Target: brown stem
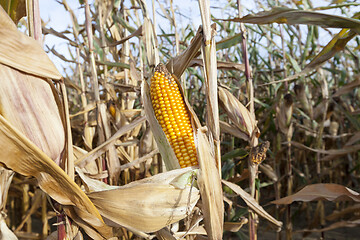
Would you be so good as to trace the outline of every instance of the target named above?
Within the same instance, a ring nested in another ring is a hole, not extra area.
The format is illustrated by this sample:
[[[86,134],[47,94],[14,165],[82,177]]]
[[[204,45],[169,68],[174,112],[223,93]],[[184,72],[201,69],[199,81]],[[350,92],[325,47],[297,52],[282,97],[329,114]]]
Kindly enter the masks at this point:
[[[250,112],[255,120],[254,101],[254,91],[252,75],[249,62],[247,44],[247,40],[246,29],[243,23],[240,23],[240,31],[242,36],[241,49],[242,47],[243,60],[245,67],[245,76],[247,80],[247,85],[249,104],[249,108]],[[249,179],[249,185],[252,198],[255,197],[256,193],[255,181],[257,177],[258,171],[258,165],[253,164],[252,160],[253,158],[251,153],[248,159],[248,166],[250,174]],[[250,210],[249,211],[249,238],[252,240],[257,240],[257,215]],[[258,145],[258,140],[256,136],[253,136],[250,143],[250,147],[253,148]],[[238,16],[241,17],[241,4],[240,0],[237,1],[238,7]]]

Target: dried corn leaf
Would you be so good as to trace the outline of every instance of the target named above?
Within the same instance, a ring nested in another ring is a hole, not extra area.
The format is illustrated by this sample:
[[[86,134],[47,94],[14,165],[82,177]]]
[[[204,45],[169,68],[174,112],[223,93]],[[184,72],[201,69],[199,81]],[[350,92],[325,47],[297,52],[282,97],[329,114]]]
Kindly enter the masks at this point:
[[[350,92],[360,86],[360,75],[356,75],[355,77],[354,75],[355,80],[343,86],[338,89],[337,90],[332,96],[333,97],[338,97],[343,95],[349,92]]]
[[[50,60],[37,41],[31,38],[20,32],[4,10],[0,6],[0,63],[7,65],[24,72],[32,74],[37,76],[54,79],[61,79],[61,76],[55,66]]]
[[[240,138],[246,141],[249,141],[250,137],[249,139],[248,135],[241,131],[235,126],[228,123],[220,120],[219,123],[221,131],[221,132],[230,134],[238,138]]]
[[[256,200],[252,197],[239,186],[233,183],[223,180],[222,181],[223,183],[230,188],[243,199],[246,203],[253,211],[267,220],[272,223],[279,228],[283,227],[282,226],[282,222],[278,221],[269,214],[258,204]]]
[[[290,94],[286,94],[282,100],[280,106],[277,106],[276,109],[276,117],[278,129],[284,134],[287,135],[290,128],[291,121],[292,117],[293,107],[293,102],[292,97]]]
[[[325,62],[331,58],[337,53],[345,48],[346,44],[357,35],[354,31],[347,29],[342,29],[321,51],[304,69],[302,72],[307,72],[317,68],[318,67]]]
[[[185,183],[182,188],[175,187],[171,182],[185,174],[192,171],[190,167],[185,169],[180,169],[158,174],[152,177],[131,183],[113,190],[98,191],[89,193],[88,196],[99,210],[101,214],[109,225],[117,227],[122,226],[127,228],[132,231],[149,232],[154,232],[159,230],[170,224],[178,221],[186,217],[191,211],[199,199],[199,191],[190,184]]]
[[[356,132],[355,132],[353,136],[346,142],[345,146],[350,146],[354,144],[355,143],[360,140],[360,131]]]
[[[268,24],[272,23],[287,24],[300,24],[315,25],[327,28],[348,28],[360,33],[360,21],[356,19],[327,14],[310,11],[294,9],[283,7],[274,7],[273,10],[260,12],[256,14],[251,14],[247,15],[242,18],[229,19],[224,21],[231,21],[248,23],[259,24]]]
[[[224,230],[227,231],[233,232],[237,232],[241,229],[243,225],[248,223],[248,219],[246,218],[241,218],[243,219],[239,222],[225,222],[224,225]]]
[[[126,133],[132,130],[141,124],[145,121],[145,117],[140,117],[129,124],[125,125],[119,129],[116,133],[103,143],[97,147],[86,154],[83,155],[75,161],[75,165],[78,165],[79,167],[83,167],[87,165],[90,162],[94,160],[99,157],[109,149],[110,144],[114,142],[120,137]],[[132,134],[135,135],[137,134]]]
[[[81,221],[83,221],[91,226],[103,236],[108,237],[111,233],[109,228],[105,226],[99,213],[89,199],[61,168],[20,132],[11,125],[4,117],[0,115],[0,147],[5,150],[0,151],[0,162],[14,171],[26,176],[32,176],[36,178],[41,189],[48,194],[55,200],[66,207],[67,204],[70,208],[74,208],[75,215],[70,217],[74,219],[78,214],[87,216]]]
[[[202,28],[200,27],[197,32],[195,36],[193,37],[189,46],[179,55],[169,60],[169,61],[166,65],[167,69],[174,75],[179,79],[194,58],[199,54],[199,50],[201,46],[202,40]]]
[[[290,204],[295,201],[304,201],[304,202],[321,200],[336,201],[351,201],[360,202],[360,194],[344,186],[336,184],[313,184],[305,187],[301,190],[294,194],[271,202],[274,204]]]
[[[155,34],[155,30],[153,25],[150,19],[146,17],[145,16],[142,29],[143,33],[142,34],[144,39],[143,42],[145,43],[146,55],[148,63],[149,66],[154,67],[159,63],[158,47],[157,40]]]
[[[255,120],[250,113],[246,107],[226,89],[222,87],[219,87],[218,90],[220,105],[226,112],[228,116],[236,127],[246,135],[248,139],[245,140],[249,140],[253,133],[257,129]]]
[[[1,193],[0,202],[0,211],[3,211],[4,207],[5,209],[7,199],[8,191],[10,187],[11,182],[14,174],[14,172],[5,168],[1,166],[0,167],[0,195]]]
[[[356,204],[343,208],[345,209],[334,210],[333,213],[327,216],[326,215],[326,220],[329,221],[334,221],[338,219],[344,218],[345,216],[353,213],[356,212],[360,211],[360,204]]]
[[[17,236],[10,230],[6,224],[4,217],[3,219],[3,214],[0,214],[0,240],[18,240]]]
[[[318,153],[324,154],[335,155],[344,155],[350,153],[355,152],[360,150],[360,144],[348,146],[345,146],[341,149],[330,149],[326,150],[320,149],[316,149],[308,147],[298,142],[293,141],[289,142],[289,143],[295,147],[302,149],[304,149]]]
[[[221,181],[214,157],[212,153],[210,145],[204,133],[199,129],[197,134],[198,140],[198,158],[200,170],[198,176],[198,180],[197,182],[200,190],[202,202],[202,209],[204,217],[205,227],[209,239],[222,239],[223,229],[223,224],[224,220],[223,217],[224,213],[223,196]]]
[[[176,240],[176,239],[172,234],[167,228],[164,228],[156,232],[156,236],[158,240]]]
[[[295,232],[321,232],[330,231],[338,228],[349,227],[359,227],[360,223],[360,222],[359,218],[358,220],[350,221],[342,221],[334,223],[327,227],[324,227],[320,229],[309,229],[299,230]]]
[[[245,71],[245,65],[243,64],[235,63],[231,62],[217,61],[217,69],[226,70],[230,70]],[[193,67],[198,66],[203,67],[203,60],[201,59],[192,59],[189,65],[189,67]]]
[[[51,88],[50,84],[43,79],[31,75],[25,74],[7,66],[0,64],[0,75],[2,79],[0,86],[0,114],[10,122],[13,126],[27,137],[48,156],[55,161],[59,162],[60,156],[63,151],[65,143],[65,134],[57,104]]]

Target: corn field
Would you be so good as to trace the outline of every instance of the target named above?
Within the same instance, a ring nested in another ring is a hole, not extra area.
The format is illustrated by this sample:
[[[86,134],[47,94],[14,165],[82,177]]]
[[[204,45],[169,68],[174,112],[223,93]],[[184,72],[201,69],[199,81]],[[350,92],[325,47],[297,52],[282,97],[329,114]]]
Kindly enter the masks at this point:
[[[357,230],[360,225],[360,54],[360,4],[355,1],[270,1],[178,1],[108,0],[54,1],[56,7],[65,11],[72,24],[65,31],[52,28],[51,19],[40,19],[41,0],[0,0],[0,240],[31,239],[157,239],[161,240],[194,239],[358,239]],[[51,37],[63,41],[63,46],[51,45],[45,40]],[[190,3],[190,12],[181,5]],[[199,26],[193,19],[200,17]],[[49,57],[56,60],[56,67]]]

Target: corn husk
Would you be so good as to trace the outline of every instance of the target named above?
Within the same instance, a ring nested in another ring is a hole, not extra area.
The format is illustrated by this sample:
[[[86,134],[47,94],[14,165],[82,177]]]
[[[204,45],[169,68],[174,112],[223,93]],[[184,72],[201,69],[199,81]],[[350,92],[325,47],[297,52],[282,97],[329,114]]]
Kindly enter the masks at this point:
[[[79,224],[89,225],[88,229],[93,229],[92,232],[86,232],[96,239],[101,239],[101,236],[108,237],[111,235],[110,229],[104,224],[98,211],[83,192],[55,162],[51,159],[19,131],[15,128],[4,118],[0,114],[0,147],[7,150],[0,152],[0,162],[9,168],[25,176],[32,176],[36,178],[41,189],[62,205],[72,219],[82,219]]]
[[[183,168],[159,174],[152,177],[130,183],[121,187],[117,187],[111,186],[112,189],[102,184],[104,190],[99,190],[100,184],[96,184],[98,190],[88,193],[88,196],[100,212],[106,222],[111,226],[117,227],[121,226],[137,233],[142,232],[148,233],[157,231],[186,217],[192,210],[199,198],[199,190],[189,184],[194,168]],[[93,183],[87,182],[87,186],[95,184]],[[90,187],[91,191],[96,189]]]
[[[205,228],[208,235],[209,239],[222,239],[223,229],[224,215],[223,194],[222,190],[221,181],[218,170],[216,166],[215,159],[212,153],[209,149],[211,149],[210,145],[204,133],[200,129],[197,135],[198,139],[198,143],[199,165],[200,169],[197,182],[200,190],[202,203],[202,209],[204,217]]]
[[[256,122],[254,118],[246,107],[226,89],[222,87],[219,87],[218,90],[220,105],[226,112],[228,116],[231,120],[234,126],[239,130],[245,134],[243,137],[244,140],[249,141],[254,133],[259,131],[256,125]]]
[[[35,177],[40,188],[56,201],[61,204],[70,217],[86,230],[93,239],[101,239],[112,235],[111,229],[105,225],[98,211],[88,198],[74,182],[58,165],[61,161],[61,157],[65,151],[65,142],[64,117],[57,91],[51,82],[45,78],[59,79],[61,76],[40,46],[36,41],[19,32],[8,16],[0,9],[0,121],[0,146],[3,150],[0,154],[0,162],[8,168],[22,175]]]

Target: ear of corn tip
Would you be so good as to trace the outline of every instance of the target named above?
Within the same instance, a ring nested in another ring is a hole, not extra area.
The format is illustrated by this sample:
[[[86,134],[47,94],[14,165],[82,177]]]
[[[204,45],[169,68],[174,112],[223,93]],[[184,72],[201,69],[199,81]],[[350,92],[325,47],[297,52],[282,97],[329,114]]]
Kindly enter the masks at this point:
[[[155,116],[162,128],[179,162],[179,165],[183,168],[185,167],[198,165],[192,125],[191,124],[190,116],[186,107],[178,85],[173,76],[169,73],[164,64],[160,63],[155,69],[155,72],[151,80],[150,92],[152,104],[155,114]]]

